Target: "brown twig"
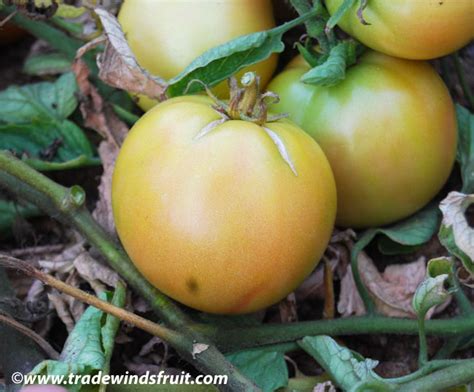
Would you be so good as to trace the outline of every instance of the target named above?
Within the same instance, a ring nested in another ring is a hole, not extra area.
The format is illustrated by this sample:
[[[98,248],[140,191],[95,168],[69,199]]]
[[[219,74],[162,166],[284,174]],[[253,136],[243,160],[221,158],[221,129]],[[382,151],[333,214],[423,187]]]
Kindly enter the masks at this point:
[[[7,255],[13,257],[37,256],[40,255],[59,252],[63,250],[65,246],[64,244],[56,244],[54,245],[49,245],[30,247],[15,249],[12,250],[4,253]]]
[[[6,17],[0,21],[0,28],[1,28],[8,23],[8,21],[14,17],[17,13],[18,12],[16,9],[15,11],[11,13]]]
[[[0,266],[7,268],[19,270],[29,276],[40,280],[45,284],[50,286],[61,292],[71,296],[78,300],[88,304],[131,324],[147,332],[164,340],[175,342],[181,338],[181,334],[139,316],[124,309],[117,307],[90,294],[84,291],[69,285],[36,268],[29,263],[19,259],[2,254],[0,254]]]

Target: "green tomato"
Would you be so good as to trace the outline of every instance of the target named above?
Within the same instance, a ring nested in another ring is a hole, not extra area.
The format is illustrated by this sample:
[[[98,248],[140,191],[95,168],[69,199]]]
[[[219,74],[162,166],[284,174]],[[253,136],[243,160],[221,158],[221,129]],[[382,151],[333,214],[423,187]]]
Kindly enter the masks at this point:
[[[362,24],[357,14],[360,2],[356,1],[353,7],[343,16],[338,25],[346,32],[359,40],[368,47],[393,56],[411,59],[430,59],[446,55],[462,47],[474,38],[474,0],[369,0],[363,12],[363,16],[368,24]],[[334,14],[345,0],[324,0],[330,13]]]
[[[299,56],[269,84],[269,90],[276,92],[281,98],[280,104],[274,106],[272,111],[285,112],[319,143],[329,160],[335,176],[338,193],[337,225],[360,228],[387,224],[408,216],[424,206],[436,195],[448,178],[455,159],[457,136],[454,106],[447,89],[439,76],[428,63],[395,58],[375,52],[368,52],[358,60],[358,64],[348,69],[346,78],[336,86],[326,87],[303,84],[299,79],[310,68]]]

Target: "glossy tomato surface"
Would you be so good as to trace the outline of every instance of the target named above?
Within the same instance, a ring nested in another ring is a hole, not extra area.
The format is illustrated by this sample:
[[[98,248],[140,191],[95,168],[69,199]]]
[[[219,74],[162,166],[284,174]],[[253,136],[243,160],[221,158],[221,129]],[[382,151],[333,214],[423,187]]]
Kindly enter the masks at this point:
[[[152,73],[166,79],[172,78],[180,73],[197,57],[209,49],[243,35],[272,28],[275,24],[270,0],[199,0],[183,1],[161,0],[125,0],[121,8],[118,18],[127,38],[128,42],[140,65]],[[277,56],[275,55],[265,61],[244,69],[237,74],[238,78],[248,71],[254,71],[260,76],[262,87],[268,83],[276,67]],[[221,82],[214,90],[219,97],[227,97],[228,93],[227,82]],[[157,103],[146,97],[140,97],[139,104],[145,111],[149,109]]]
[[[340,20],[339,25],[344,31],[356,38],[370,48],[393,56],[411,59],[432,59],[446,55],[462,47],[474,38],[474,0],[369,0],[363,14],[364,18],[369,25],[363,25],[357,15],[357,11],[360,5],[358,0],[354,5]],[[344,0],[325,0],[329,13],[334,14]]]
[[[329,160],[335,176],[338,193],[337,225],[351,227],[364,227],[384,225],[406,217],[421,208],[433,198],[446,181],[451,171],[455,157],[457,135],[454,107],[447,88],[432,67],[426,62],[398,59],[375,52],[369,52],[360,58],[358,64],[348,69],[345,80],[332,87],[319,87],[302,83],[298,80],[309,68],[300,56],[270,83],[269,89],[279,94],[281,101],[272,110],[290,113],[290,118],[316,139]]]
[[[336,193],[333,175],[325,155],[315,141],[298,127],[287,120],[258,125],[248,122],[231,120],[217,126],[204,136],[198,136],[210,123],[220,118],[206,96],[175,98],[155,106],[135,124],[120,151],[113,176],[112,205],[118,234],[127,252],[137,267],[150,282],[169,296],[191,307],[207,312],[232,314],[256,311],[274,303],[286,296],[312,271],[322,255],[332,232],[336,210]],[[296,175],[283,156],[292,161]]]

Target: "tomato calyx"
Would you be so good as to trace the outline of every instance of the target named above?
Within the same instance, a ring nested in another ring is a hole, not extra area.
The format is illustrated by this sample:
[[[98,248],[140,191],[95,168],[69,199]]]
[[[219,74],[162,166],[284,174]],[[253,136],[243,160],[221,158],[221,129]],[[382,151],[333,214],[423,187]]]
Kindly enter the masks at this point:
[[[260,78],[253,72],[248,72],[243,75],[240,82],[242,87],[239,86],[235,77],[229,78],[230,94],[230,98],[228,103],[217,98],[207,86],[203,84],[208,95],[214,102],[213,108],[220,116],[220,118],[207,124],[194,138],[196,141],[209,133],[219,125],[230,120],[239,120],[252,122],[262,127],[263,131],[267,134],[275,145],[281,157],[289,167],[295,176],[298,176],[297,171],[284,142],[278,134],[264,125],[267,123],[272,122],[288,117],[287,113],[272,115],[268,114],[268,104],[275,104],[279,102],[279,96],[275,93],[268,91],[262,94],[260,90]],[[191,82],[203,83],[197,79]]]
[[[229,79],[230,93],[230,98],[229,103],[221,107],[230,118],[243,120],[253,122],[259,125],[262,125],[268,122],[272,122],[288,116],[288,114],[268,115],[268,104],[275,104],[279,102],[279,96],[271,91],[267,91],[262,94],[260,88],[260,77],[253,72],[247,72],[242,77],[240,81],[242,87],[239,87],[235,77]]]
[[[261,93],[260,86],[260,77],[254,72],[246,72],[240,80],[241,88],[234,76],[229,79],[230,94],[230,98],[228,102],[221,100],[215,96],[209,87],[199,80],[194,80],[190,82],[188,86],[195,82],[203,84],[207,94],[214,102],[213,108],[221,115],[223,121],[232,120],[240,120],[247,121],[261,125],[288,117],[287,113],[272,115],[268,115],[268,104],[275,104],[279,102],[279,96],[275,93],[268,91]]]

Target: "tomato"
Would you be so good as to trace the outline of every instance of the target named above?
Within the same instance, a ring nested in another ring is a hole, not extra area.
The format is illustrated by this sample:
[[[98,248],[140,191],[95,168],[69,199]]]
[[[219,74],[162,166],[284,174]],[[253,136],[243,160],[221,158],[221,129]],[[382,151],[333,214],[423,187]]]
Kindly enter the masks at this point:
[[[363,13],[363,17],[369,25],[363,25],[356,14],[361,2],[356,1],[354,5],[340,20],[339,25],[344,31],[356,38],[370,48],[393,56],[411,59],[431,59],[449,54],[465,45],[474,38],[474,0],[369,0]],[[334,14],[344,0],[325,0],[329,13]]]
[[[156,287],[171,297],[191,307],[207,312],[231,314],[252,312],[273,304],[287,295],[311,272],[322,255],[332,232],[336,211],[336,192],[334,178],[325,155],[315,141],[288,119],[266,123],[262,126],[247,121],[229,120],[217,126],[203,136],[198,135],[221,116],[211,107],[213,102],[205,96],[184,96],[165,101],[146,113],[134,126],[125,141],[118,156],[113,176],[112,205],[118,234],[128,254],[142,274]]]
[[[410,215],[428,203],[441,188],[449,176],[455,157],[457,136],[454,106],[446,87],[439,76],[427,62],[400,59],[371,51],[362,56],[356,65],[348,69],[346,78],[336,86],[326,87],[304,84],[298,80],[310,67],[299,57],[271,82],[268,88],[278,94],[281,100],[274,110],[290,113],[290,118],[298,124],[318,142],[328,158],[334,173],[338,194],[338,209],[336,221],[338,225],[358,228],[388,224]]]
[[[242,35],[269,29],[275,26],[270,0],[234,0],[220,1],[198,0],[190,2],[163,0],[125,0],[121,8],[118,18],[126,35],[128,42],[140,65],[153,74],[169,80],[184,70],[189,63],[207,50]],[[260,75],[263,86],[268,83],[276,67],[277,56],[273,55],[269,59],[240,71],[239,77],[251,69]],[[228,97],[228,88],[226,82],[221,82],[213,91],[222,98]],[[157,103],[143,95],[139,100],[139,106],[146,111]]]
[[[1,27],[0,28],[0,45],[10,44],[15,42],[19,40],[26,35],[26,32],[22,29],[18,27],[14,24],[10,22],[7,22],[6,24]]]

